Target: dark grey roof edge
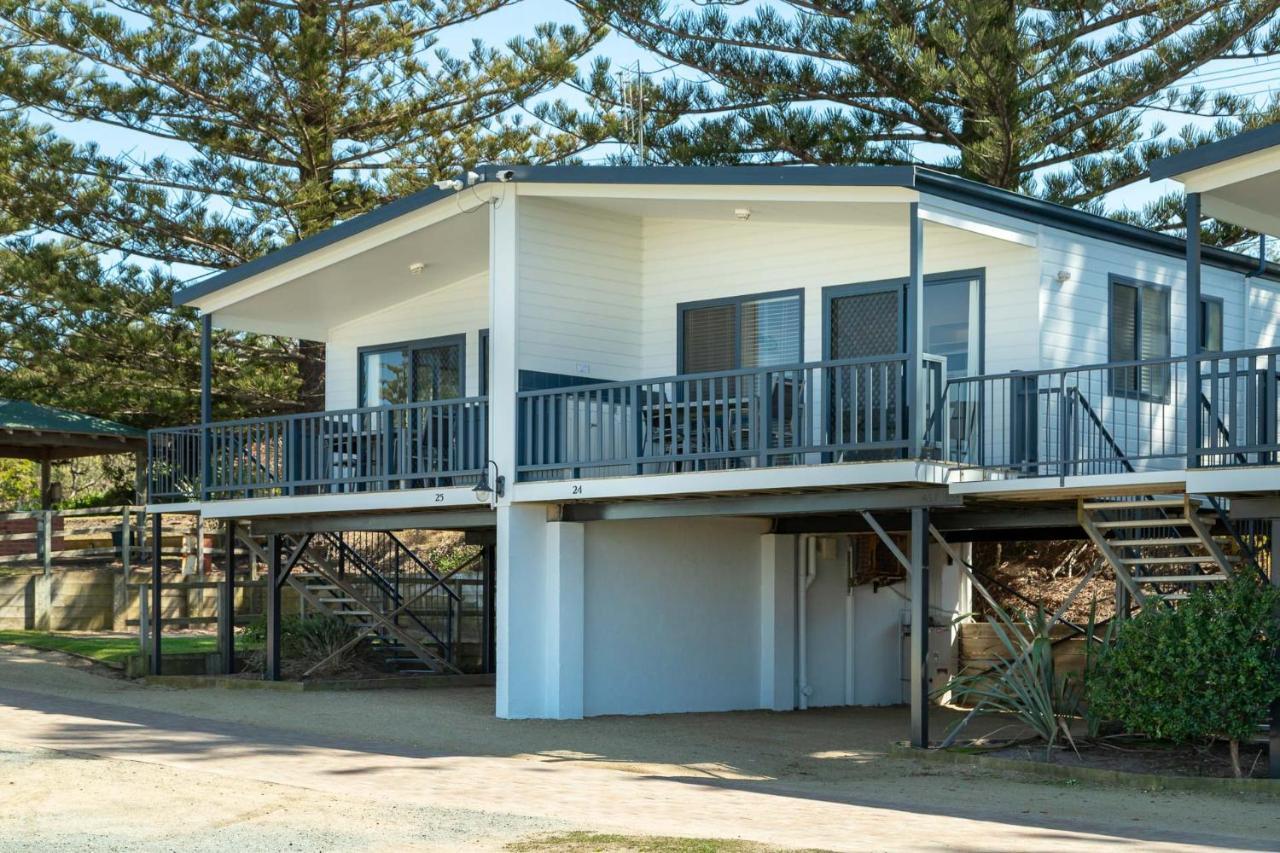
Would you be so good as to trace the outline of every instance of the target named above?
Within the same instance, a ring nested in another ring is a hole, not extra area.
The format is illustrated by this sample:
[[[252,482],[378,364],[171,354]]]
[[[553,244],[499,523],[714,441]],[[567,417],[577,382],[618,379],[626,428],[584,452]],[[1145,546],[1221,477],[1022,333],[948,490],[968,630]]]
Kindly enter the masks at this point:
[[[1152,161],[1149,165],[1151,180],[1159,180],[1186,173],[1275,146],[1280,146],[1280,122],[1258,128],[1215,142],[1206,144]]]
[[[522,166],[486,166],[476,169],[486,181],[494,180],[497,171],[510,169],[515,181],[572,184],[628,184],[706,186],[756,185],[763,186],[871,186],[915,188],[1019,218],[1176,257],[1185,254],[1185,242],[1179,238],[921,167],[893,166],[774,167],[770,166],[680,167],[637,167],[526,165]],[[183,305],[426,206],[456,195],[454,191],[431,188],[419,191],[244,264],[185,287],[174,294],[174,304]],[[1205,263],[1234,271],[1253,271],[1257,262],[1245,255],[1205,246],[1203,253]],[[1271,264],[1263,277],[1280,280],[1280,265]]]
[[[920,169],[917,178],[917,187],[920,191],[974,205],[985,209],[1087,236],[1120,243],[1160,254],[1181,258],[1185,257],[1186,243],[1184,239],[1050,202],[1044,201],[932,170]],[[1202,246],[1202,260],[1205,264],[1235,272],[1257,273],[1258,265],[1256,258],[1216,247]],[[1280,281],[1280,264],[1269,263],[1261,278]]]
[[[486,165],[476,169],[485,182],[496,180],[496,172],[510,170],[515,181],[575,184],[598,183],[623,183],[656,185],[875,186],[912,186],[915,172],[912,167],[884,166],[810,167],[737,166],[727,167],[638,167],[531,165],[506,166]],[[430,187],[389,203],[258,258],[191,284],[175,292],[173,299],[174,305],[182,305],[294,260],[411,212],[455,195],[453,190]]]

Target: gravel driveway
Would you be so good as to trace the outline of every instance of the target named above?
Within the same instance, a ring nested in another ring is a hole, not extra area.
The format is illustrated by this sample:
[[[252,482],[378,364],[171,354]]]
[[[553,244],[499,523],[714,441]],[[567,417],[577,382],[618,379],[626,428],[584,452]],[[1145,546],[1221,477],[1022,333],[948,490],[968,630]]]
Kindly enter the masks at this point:
[[[60,666],[39,653],[0,647],[0,850],[427,850],[500,849],[515,840],[554,831],[576,830],[746,839],[776,846],[827,849],[1274,849],[1280,834],[1280,809],[1273,800],[1177,793],[1154,793],[1008,780],[964,768],[929,765],[885,756],[886,745],[906,732],[902,709],[676,715],[563,722],[495,720],[490,691],[476,688],[337,693],[147,688]]]

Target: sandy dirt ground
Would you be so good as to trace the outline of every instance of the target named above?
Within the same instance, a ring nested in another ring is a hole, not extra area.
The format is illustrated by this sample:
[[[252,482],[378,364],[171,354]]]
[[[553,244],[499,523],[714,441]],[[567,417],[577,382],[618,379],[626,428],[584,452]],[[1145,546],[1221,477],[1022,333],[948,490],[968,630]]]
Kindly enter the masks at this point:
[[[492,718],[492,692],[478,689],[321,693],[147,688],[52,664],[49,655],[0,647],[0,850],[489,850],[550,831],[575,830],[744,839],[776,846],[840,850],[1159,850],[1280,848],[1280,804],[1275,799],[1135,791],[1011,780],[973,770],[886,757],[887,744],[905,735],[906,715],[901,709],[817,711],[786,714],[756,712],[554,721],[503,721]]]

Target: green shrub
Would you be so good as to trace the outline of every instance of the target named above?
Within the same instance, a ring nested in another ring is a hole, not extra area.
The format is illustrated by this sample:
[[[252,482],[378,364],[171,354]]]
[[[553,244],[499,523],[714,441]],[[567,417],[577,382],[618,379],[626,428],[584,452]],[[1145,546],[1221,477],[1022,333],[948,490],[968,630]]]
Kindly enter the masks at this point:
[[[1195,592],[1176,607],[1149,606],[1120,626],[1115,643],[1100,659],[1088,681],[1088,696],[1094,715],[1121,723],[1127,731],[1180,743],[1225,739],[1230,742],[1235,775],[1240,776],[1238,742],[1252,736],[1271,702],[1280,697],[1280,636],[1274,614],[1280,591],[1243,578]]]
[[[324,660],[325,664],[316,674],[323,674],[340,670],[355,657],[360,644],[353,644],[339,655],[334,653],[355,639],[357,629],[342,619],[325,613],[316,613],[305,616],[287,616],[281,618],[281,657],[298,663],[308,669]],[[258,620],[243,628],[242,637],[246,645],[256,647],[256,651],[246,659],[250,669],[261,670],[265,664],[266,620]]]
[[[1050,621],[1042,609],[1029,616],[1015,616],[996,606],[989,623],[1001,642],[1000,661],[988,671],[954,676],[943,690],[951,692],[954,701],[975,705],[975,711],[986,710],[1008,714],[1030,730],[1045,744],[1046,759],[1061,735],[1071,742],[1070,720],[1081,716],[1080,706],[1083,692],[1079,678],[1073,674],[1057,674],[1055,665]],[[972,714],[959,721],[950,734],[948,741],[972,718]]]

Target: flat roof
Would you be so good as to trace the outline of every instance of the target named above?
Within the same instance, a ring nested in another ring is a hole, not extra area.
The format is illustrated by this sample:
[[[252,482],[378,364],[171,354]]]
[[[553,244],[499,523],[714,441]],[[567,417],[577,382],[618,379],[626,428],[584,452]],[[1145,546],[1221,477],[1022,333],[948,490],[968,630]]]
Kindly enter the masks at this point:
[[[900,166],[776,166],[640,167],[551,165],[500,166],[488,165],[475,169],[485,183],[496,181],[498,171],[511,171],[513,183],[612,184],[691,186],[897,187],[914,189],[1042,224],[1167,255],[1181,256],[1186,252],[1183,239],[922,167]],[[457,194],[454,190],[429,187],[231,269],[193,283],[173,294],[174,304],[183,305]],[[1256,259],[1214,247],[1204,247],[1202,257],[1206,264],[1241,272],[1256,272]],[[1269,265],[1264,277],[1280,280],[1280,265]]]
[[[1203,168],[1280,145],[1280,123],[1260,127],[1229,138],[1195,147],[1151,162],[1149,168],[1151,179],[1156,180],[1176,177]]]

